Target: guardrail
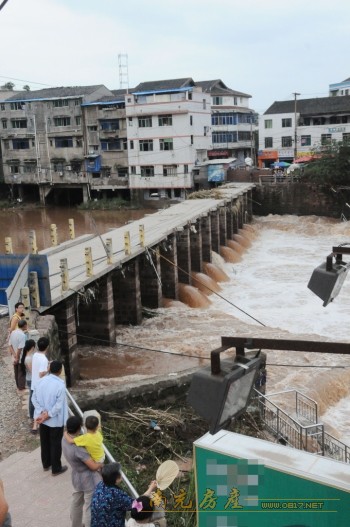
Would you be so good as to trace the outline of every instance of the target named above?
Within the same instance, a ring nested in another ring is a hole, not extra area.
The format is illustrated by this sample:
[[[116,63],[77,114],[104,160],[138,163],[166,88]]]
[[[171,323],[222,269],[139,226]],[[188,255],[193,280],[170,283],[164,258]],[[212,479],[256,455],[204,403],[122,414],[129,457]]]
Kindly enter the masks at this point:
[[[261,419],[265,424],[267,430],[277,437],[278,442],[302,450],[327,457],[350,464],[350,447],[325,431],[323,423],[317,422],[318,418],[317,405],[315,401],[296,390],[288,390],[265,395],[255,389],[257,404]],[[295,392],[295,413],[297,418],[301,418],[308,422],[308,424],[303,424],[289,414],[279,406],[270,400],[270,398],[278,395],[291,394]]]
[[[66,388],[66,394],[71,404],[78,415],[82,418],[83,418],[83,413],[73,397],[70,392]],[[126,475],[122,472],[122,477],[125,484],[133,497],[136,498],[140,495],[139,494],[128,479]],[[116,461],[108,449],[105,445],[103,445],[106,456],[106,457],[110,463],[115,462],[117,462]],[[74,415],[74,413],[69,407],[69,411],[70,415]]]

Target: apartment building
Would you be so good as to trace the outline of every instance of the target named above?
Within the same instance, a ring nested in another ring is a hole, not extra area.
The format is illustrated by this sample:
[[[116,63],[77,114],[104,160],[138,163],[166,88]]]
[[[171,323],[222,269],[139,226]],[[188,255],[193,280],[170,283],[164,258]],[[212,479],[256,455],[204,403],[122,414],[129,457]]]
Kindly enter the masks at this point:
[[[350,78],[345,79],[345,80],[338,83],[334,83],[329,85],[329,96],[345,96],[350,95]]]
[[[160,198],[184,199],[186,191],[193,187],[192,169],[207,158],[207,153],[211,145],[210,127],[211,123],[211,112],[210,95],[203,92],[201,87],[197,86],[191,78],[186,78],[140,83],[126,98],[125,107],[126,111],[129,164],[129,186],[133,193],[137,192],[144,199]]]
[[[208,159],[220,159],[233,157],[243,164],[246,157],[253,157],[252,151],[254,147],[253,138],[253,133],[255,129],[256,116],[255,111],[249,108],[249,101],[251,95],[234,90],[227,87],[221,79],[196,82],[196,86],[202,87],[204,93],[210,94],[211,100],[211,123],[212,145],[208,153]]]
[[[25,91],[15,94],[0,101],[0,129],[2,157],[5,182],[11,185],[18,185],[19,192],[23,190],[23,185],[35,185],[39,190],[42,202],[53,188],[65,187],[69,182],[70,188],[78,188],[82,190],[86,200],[88,195],[88,187],[86,178],[84,133],[82,109],[82,103],[113,95],[105,86],[101,85],[90,86],[49,88],[35,91]]]
[[[315,149],[329,144],[332,140],[341,141],[350,141],[350,95],[339,97],[328,97],[274,102],[261,117],[259,125],[259,143],[258,162],[260,167],[269,167],[276,161],[285,161],[290,163],[297,158],[314,155]]]

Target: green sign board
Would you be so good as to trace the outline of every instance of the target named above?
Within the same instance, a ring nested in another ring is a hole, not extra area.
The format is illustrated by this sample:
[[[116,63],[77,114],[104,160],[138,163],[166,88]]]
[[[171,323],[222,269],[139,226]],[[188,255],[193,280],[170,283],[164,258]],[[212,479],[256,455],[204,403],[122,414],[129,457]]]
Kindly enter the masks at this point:
[[[350,524],[350,465],[342,463],[265,441],[224,431],[214,435],[208,434],[194,443],[194,449],[196,473],[196,486],[198,527],[345,527]]]

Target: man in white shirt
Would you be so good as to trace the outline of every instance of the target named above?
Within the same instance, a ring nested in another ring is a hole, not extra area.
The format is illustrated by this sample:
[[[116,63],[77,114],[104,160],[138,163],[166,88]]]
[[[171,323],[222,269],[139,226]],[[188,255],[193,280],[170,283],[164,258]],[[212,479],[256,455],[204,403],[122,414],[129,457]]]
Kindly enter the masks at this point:
[[[59,377],[62,371],[62,362],[54,360],[50,363],[50,370],[48,375],[46,375],[36,383],[33,394],[32,401],[35,408],[34,417],[40,426],[41,460],[45,472],[51,468],[53,477],[63,473],[67,470],[67,466],[62,466],[61,461],[62,447],[61,443],[63,435],[64,427],[68,417],[68,408],[64,381]]]
[[[9,339],[10,351],[13,358],[13,362],[15,379],[18,390],[21,391],[25,390],[25,374],[22,369],[21,362],[22,352],[25,344],[26,338],[25,332],[27,329],[27,324],[26,320],[22,319],[18,321],[18,329],[13,330]]]
[[[32,361],[32,379],[31,390],[34,391],[36,385],[39,380],[48,373],[48,367],[49,363],[46,354],[49,344],[49,339],[46,337],[42,337],[38,339],[37,346],[38,350],[34,353]]]

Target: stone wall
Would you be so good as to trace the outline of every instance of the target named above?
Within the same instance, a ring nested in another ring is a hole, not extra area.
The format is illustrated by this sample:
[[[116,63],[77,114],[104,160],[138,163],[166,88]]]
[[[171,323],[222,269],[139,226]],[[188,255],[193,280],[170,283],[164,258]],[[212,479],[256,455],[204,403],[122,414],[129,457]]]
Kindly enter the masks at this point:
[[[36,314],[32,321],[31,328],[29,329],[37,329],[39,333],[39,337],[45,336],[49,338],[50,342],[48,353],[48,359],[51,360],[57,359],[58,360],[62,360],[61,353],[58,330],[58,327],[54,315],[45,315],[43,316]]]
[[[342,214],[348,219],[350,219],[350,208],[346,205],[350,199],[350,190],[342,190],[334,191],[329,188],[303,183],[270,183],[272,184],[257,185],[253,192],[253,211],[254,215],[261,216],[272,214],[277,214],[281,215],[286,214],[301,215],[313,215],[340,218]]]

